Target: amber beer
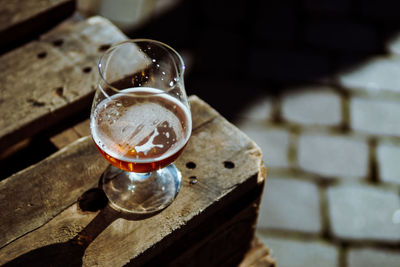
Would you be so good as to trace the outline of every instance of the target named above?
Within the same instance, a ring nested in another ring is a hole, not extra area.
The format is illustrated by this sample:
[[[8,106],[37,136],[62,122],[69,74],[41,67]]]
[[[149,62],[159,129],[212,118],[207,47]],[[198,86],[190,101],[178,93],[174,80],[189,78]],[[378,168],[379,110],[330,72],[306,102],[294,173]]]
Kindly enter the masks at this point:
[[[118,168],[128,171],[144,173],[156,170],[167,166],[180,155],[188,140],[191,132],[191,117],[188,108],[176,99],[157,89],[145,87],[137,87],[123,90],[99,103],[92,114],[91,125],[92,137],[97,147],[105,159]]]

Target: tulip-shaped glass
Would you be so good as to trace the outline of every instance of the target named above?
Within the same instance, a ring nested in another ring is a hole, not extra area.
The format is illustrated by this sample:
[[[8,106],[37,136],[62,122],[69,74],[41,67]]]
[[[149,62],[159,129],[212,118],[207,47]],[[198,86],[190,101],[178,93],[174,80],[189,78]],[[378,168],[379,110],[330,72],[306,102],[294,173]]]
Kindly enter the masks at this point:
[[[181,56],[171,47],[158,41],[143,39],[122,41],[108,49],[101,58],[98,65],[100,76],[99,82],[92,105],[90,120],[90,126],[92,137],[98,149],[104,158],[111,164],[102,175],[102,186],[112,206],[118,210],[136,214],[146,214],[156,212],[168,206],[175,198],[180,189],[181,181],[181,174],[172,162],[181,154],[191,135],[192,125],[190,109],[184,86],[183,74],[185,66]]]

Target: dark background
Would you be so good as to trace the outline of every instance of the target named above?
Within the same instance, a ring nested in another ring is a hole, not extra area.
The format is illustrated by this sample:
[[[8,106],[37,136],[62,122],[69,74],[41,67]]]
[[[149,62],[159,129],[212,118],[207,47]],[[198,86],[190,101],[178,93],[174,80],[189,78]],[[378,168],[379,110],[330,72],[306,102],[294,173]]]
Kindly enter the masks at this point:
[[[188,52],[193,60],[185,77],[187,94],[196,94],[205,100],[230,120],[234,120],[237,112],[262,94],[279,94],[284,90],[300,85],[317,83],[335,84],[334,75],[339,71],[345,70],[360,63],[374,55],[386,53],[385,44],[400,28],[400,1],[392,0],[369,1],[355,0],[264,0],[237,1],[208,0],[198,1],[184,0],[176,7],[159,17],[153,19],[138,30],[126,33],[132,38],[151,38],[165,42],[178,50]]]

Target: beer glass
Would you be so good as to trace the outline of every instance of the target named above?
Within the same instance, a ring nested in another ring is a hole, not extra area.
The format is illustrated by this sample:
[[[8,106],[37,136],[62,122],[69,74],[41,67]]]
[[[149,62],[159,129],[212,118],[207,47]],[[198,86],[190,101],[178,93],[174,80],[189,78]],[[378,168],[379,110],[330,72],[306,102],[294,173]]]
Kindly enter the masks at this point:
[[[189,139],[192,127],[190,108],[184,86],[183,76],[185,67],[181,56],[171,47],[158,41],[145,39],[135,39],[121,42],[109,48],[100,59],[98,66],[100,77],[98,86],[93,101],[90,119],[91,135],[102,156],[111,164],[102,175],[102,187],[110,202],[111,206],[118,210],[134,214],[147,214],[159,211],[168,206],[175,198],[179,191],[181,183],[181,174],[172,162],[180,155]]]

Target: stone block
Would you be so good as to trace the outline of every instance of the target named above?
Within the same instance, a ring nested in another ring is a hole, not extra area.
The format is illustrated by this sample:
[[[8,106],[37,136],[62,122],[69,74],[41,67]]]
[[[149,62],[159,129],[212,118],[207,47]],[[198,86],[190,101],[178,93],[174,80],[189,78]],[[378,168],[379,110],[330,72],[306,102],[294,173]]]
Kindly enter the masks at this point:
[[[272,117],[273,99],[269,96],[260,96],[255,100],[248,104],[243,108],[237,116],[239,120],[239,122],[237,123],[248,121],[254,121],[265,122],[271,119]]]
[[[382,143],[378,145],[376,151],[378,164],[379,174],[380,179],[385,182],[390,182],[400,184],[400,166],[399,162],[400,158],[400,145],[386,143]]]
[[[371,58],[371,57],[370,53],[366,52],[360,53],[348,52],[344,52],[342,53],[337,53],[337,55],[335,55],[335,62],[333,71],[339,78],[340,76],[349,73],[357,68],[359,68],[366,60],[366,58]],[[340,81],[338,82],[335,81],[334,83],[340,84]],[[349,88],[347,87],[342,89],[347,89],[346,92]]]
[[[275,259],[280,266],[289,267],[309,266],[328,267],[338,267],[338,250],[335,246],[325,242],[316,240],[317,241],[291,239],[284,237],[266,237],[260,234],[259,237],[270,249],[271,257]]]
[[[400,264],[400,250],[394,251],[395,250],[368,248],[350,248],[347,254],[347,267],[364,267],[371,266],[398,267]]]
[[[271,176],[265,185],[258,221],[257,227],[261,229],[274,229],[298,231],[318,234],[321,230],[320,200],[317,185],[311,182],[281,177]]]
[[[392,100],[384,100],[360,97],[353,97],[350,102],[350,126],[353,130],[377,135],[400,136],[400,101]]]
[[[400,34],[396,34],[396,35],[390,37],[386,44],[386,50],[390,53],[392,53],[398,55],[400,54]]]
[[[383,91],[400,93],[400,75],[398,75],[400,70],[400,56],[394,56],[377,57],[367,60],[347,71],[342,72],[338,76],[338,83],[342,86],[349,89],[358,90],[368,94],[372,94],[374,95]]]
[[[283,118],[291,122],[307,125],[321,125],[334,126],[339,124],[342,119],[342,112],[340,96],[330,88],[318,86],[317,87],[301,88],[293,92],[284,95],[282,101],[282,114]]]
[[[376,240],[388,242],[400,242],[400,226],[394,222],[394,215],[400,208],[400,201],[399,196],[396,190],[388,190],[374,186],[358,184],[343,184],[339,186],[330,187],[327,192],[329,217],[333,235],[339,238],[349,240]]]
[[[265,165],[269,168],[285,168],[289,167],[288,153],[290,141],[289,131],[275,128],[269,128],[263,125],[247,123],[238,125],[239,128],[243,131],[251,138],[256,142],[263,152],[263,158]]]
[[[298,164],[301,169],[327,177],[361,178],[367,176],[368,166],[368,147],[366,141],[357,139],[347,136],[320,134],[313,134],[304,134],[299,137],[298,154]]]

